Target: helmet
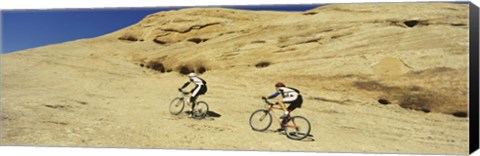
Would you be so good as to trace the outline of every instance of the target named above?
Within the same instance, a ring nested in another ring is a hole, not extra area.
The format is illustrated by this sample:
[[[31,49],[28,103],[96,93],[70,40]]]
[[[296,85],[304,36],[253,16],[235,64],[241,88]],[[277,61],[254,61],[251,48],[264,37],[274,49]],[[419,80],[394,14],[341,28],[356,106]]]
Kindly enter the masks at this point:
[[[191,77],[195,77],[196,75],[196,74],[192,72],[193,73],[189,73],[188,76]]]
[[[281,82],[277,82],[275,85],[275,87],[286,87],[284,86],[286,85]]]

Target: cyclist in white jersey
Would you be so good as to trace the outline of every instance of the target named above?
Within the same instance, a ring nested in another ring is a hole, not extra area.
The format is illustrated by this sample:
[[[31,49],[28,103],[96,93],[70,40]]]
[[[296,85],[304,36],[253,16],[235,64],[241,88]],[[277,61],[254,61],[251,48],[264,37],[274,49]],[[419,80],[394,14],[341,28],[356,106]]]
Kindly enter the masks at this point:
[[[192,94],[190,100],[190,104],[191,108],[189,110],[190,113],[194,107],[195,101],[198,97],[200,95],[204,95],[207,91],[206,81],[200,78],[194,73],[190,73],[189,75],[188,73],[189,79],[179,90],[181,90],[188,86],[190,83],[194,83],[196,86],[189,92]]]

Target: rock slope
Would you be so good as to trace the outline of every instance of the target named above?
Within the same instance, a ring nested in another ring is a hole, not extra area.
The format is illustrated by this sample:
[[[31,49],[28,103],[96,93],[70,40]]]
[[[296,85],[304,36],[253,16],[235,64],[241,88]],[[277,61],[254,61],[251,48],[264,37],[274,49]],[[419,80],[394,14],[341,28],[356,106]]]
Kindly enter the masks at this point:
[[[250,11],[219,8],[194,8],[161,12],[149,15],[136,24],[115,32],[95,38],[79,40],[1,55],[1,117],[2,129],[0,144],[5,145],[75,146],[113,147],[260,150],[339,152],[429,153],[467,154],[468,150],[468,120],[467,113],[468,81],[468,5],[441,3],[374,3],[327,5],[303,12]],[[279,81],[301,90],[305,99],[303,108],[293,112],[311,119],[313,137],[303,141],[293,141],[273,132],[260,133],[252,131],[248,124],[248,118],[253,111],[264,107],[259,97],[269,95],[274,91],[273,84]],[[209,82],[209,92],[200,99],[207,101],[215,115],[203,120],[191,120],[184,115],[173,116],[168,113],[168,104],[173,97],[178,96],[176,89],[187,80],[185,74],[194,71]]]

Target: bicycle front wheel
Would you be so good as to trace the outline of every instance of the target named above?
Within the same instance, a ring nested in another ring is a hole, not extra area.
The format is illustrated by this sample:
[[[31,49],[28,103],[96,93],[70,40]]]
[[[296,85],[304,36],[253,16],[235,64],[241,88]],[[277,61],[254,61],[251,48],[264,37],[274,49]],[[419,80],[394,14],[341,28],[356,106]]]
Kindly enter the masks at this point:
[[[205,118],[208,112],[209,108],[207,103],[203,101],[200,101],[196,103],[193,111],[192,118],[197,119],[201,119]]]
[[[177,97],[173,99],[170,103],[169,110],[171,114],[176,115],[180,114],[184,108],[184,101],[182,97]]]
[[[250,117],[249,122],[252,129],[256,131],[264,131],[268,129],[271,126],[272,122],[272,117],[268,110],[262,109],[261,109],[252,113],[252,114]]]
[[[288,138],[295,140],[301,140],[309,136],[311,130],[311,126],[309,121],[304,117],[300,116],[293,116],[288,123],[287,128],[286,126],[285,131],[286,133]]]

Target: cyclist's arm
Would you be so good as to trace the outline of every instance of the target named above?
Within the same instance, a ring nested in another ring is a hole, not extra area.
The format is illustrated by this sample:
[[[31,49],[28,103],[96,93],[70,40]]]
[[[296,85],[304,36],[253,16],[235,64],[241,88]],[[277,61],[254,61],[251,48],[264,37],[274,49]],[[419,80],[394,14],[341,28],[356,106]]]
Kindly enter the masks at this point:
[[[267,97],[269,99],[271,99],[276,97],[281,94],[279,93],[281,92],[276,91],[278,92],[276,92],[273,94]]]
[[[183,89],[189,85],[190,83],[190,81],[188,81],[180,88]]]

